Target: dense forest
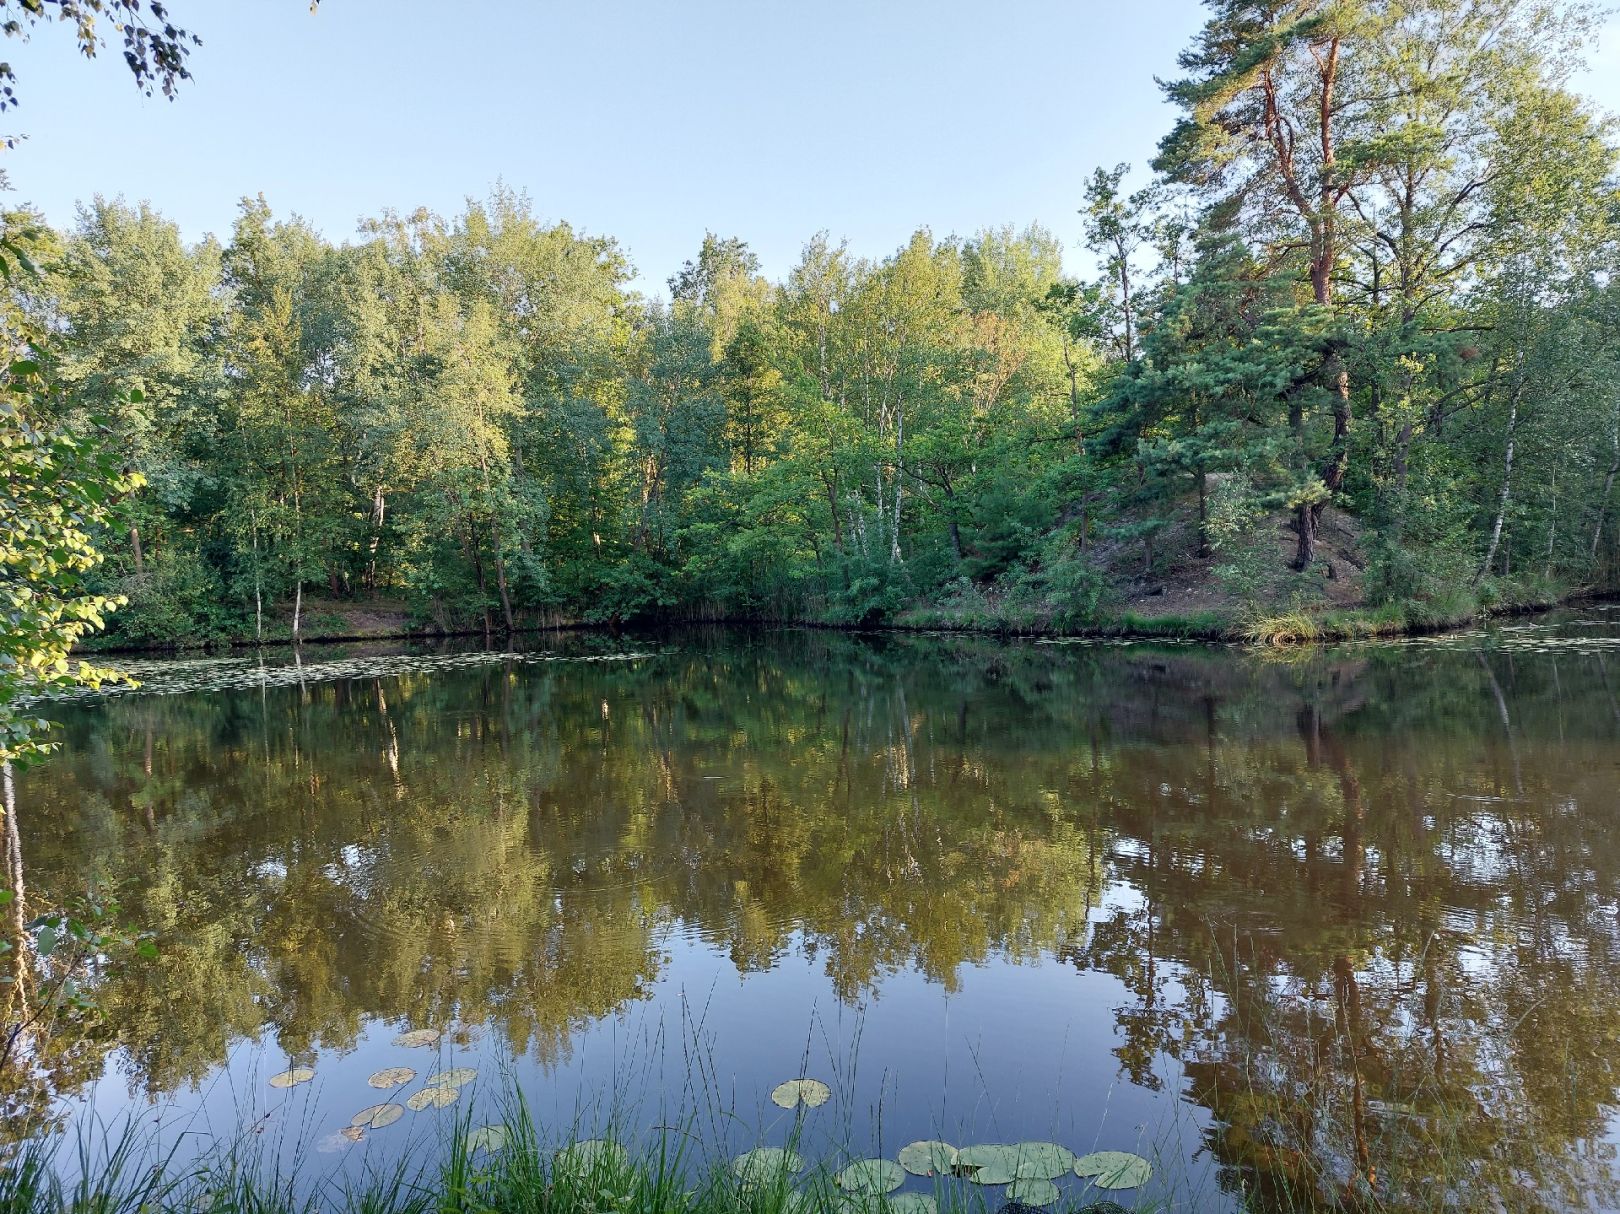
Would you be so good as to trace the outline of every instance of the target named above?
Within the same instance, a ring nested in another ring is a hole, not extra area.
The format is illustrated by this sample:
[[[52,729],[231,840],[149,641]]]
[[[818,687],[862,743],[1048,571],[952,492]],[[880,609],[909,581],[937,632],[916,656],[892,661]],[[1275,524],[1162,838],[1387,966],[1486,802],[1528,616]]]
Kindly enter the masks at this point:
[[[1207,24],[1164,87],[1181,116],[1157,148],[1148,185],[1126,165],[1094,172],[1079,199],[1095,278],[1065,276],[1059,241],[1039,226],[946,237],[920,229],[885,259],[863,259],[823,232],[781,282],[767,280],[744,240],[710,235],[657,299],[635,292],[629,254],[611,239],[548,221],[524,195],[500,187],[456,216],[386,212],[341,244],[250,196],[227,237],[192,244],[152,207],[96,198],[61,232],[24,207],[5,216],[6,240],[42,269],[9,294],[12,316],[49,334],[55,391],[36,406],[72,433],[99,427],[144,483],[105,536],[96,590],[129,600],[111,623],[122,643],[172,643],[319,631],[322,612],[383,605],[419,626],[496,631],[565,620],[747,617],[1085,627],[1137,607],[1230,619],[1364,607],[1395,624],[1611,584],[1620,550],[1610,499],[1620,464],[1620,221],[1612,124],[1570,88],[1593,13],[1537,0],[1211,0]]]

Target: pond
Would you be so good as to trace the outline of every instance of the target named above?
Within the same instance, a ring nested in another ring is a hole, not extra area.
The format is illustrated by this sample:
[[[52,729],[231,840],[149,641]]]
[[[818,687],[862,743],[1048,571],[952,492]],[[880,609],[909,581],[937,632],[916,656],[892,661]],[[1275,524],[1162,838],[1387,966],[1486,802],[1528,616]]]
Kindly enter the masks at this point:
[[[38,1057],[62,1134],[135,1116],[160,1150],[187,1155],[245,1137],[289,1167],[337,1175],[421,1151],[451,1125],[501,1121],[518,1095],[544,1133],[640,1136],[674,1125],[717,1157],[788,1141],[830,1163],[938,1137],[960,1145],[1035,1140],[1146,1156],[1153,1175],[1120,1199],[1218,1211],[1284,1184],[1332,1196],[1372,1189],[1395,1208],[1612,1208],[1620,1021],[1620,616],[1597,610],[1441,637],[1271,653],[1212,646],[771,630],[532,638],[521,652],[315,647],[294,655],[134,662],[141,689],[50,705],[64,749],[18,780],[29,901],[37,910],[98,885],[159,942],[158,956],[93,984],[104,1029]],[[773,1088],[802,1076],[825,1082],[831,1098],[811,1113],[774,1106]],[[384,1101],[408,1106],[399,1122],[342,1136],[356,1112]]]

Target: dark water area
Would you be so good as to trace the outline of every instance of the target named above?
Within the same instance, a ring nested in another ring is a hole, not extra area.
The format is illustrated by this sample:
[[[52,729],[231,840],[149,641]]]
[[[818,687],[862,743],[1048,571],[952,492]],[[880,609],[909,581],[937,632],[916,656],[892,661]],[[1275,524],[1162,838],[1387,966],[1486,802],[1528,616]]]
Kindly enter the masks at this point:
[[[158,959],[119,970],[95,988],[106,1031],[40,1053],[49,1106],[8,1080],[13,1137],[49,1108],[61,1132],[135,1115],[164,1151],[241,1138],[314,1176],[431,1150],[454,1120],[500,1121],[515,1091],[557,1137],[612,1121],[629,1141],[676,1123],[715,1157],[788,1140],[796,1118],[768,1101],[775,1084],[804,1074],[827,1082],[833,1099],[802,1121],[804,1154],[832,1161],[938,1136],[960,1144],[1034,1139],[1144,1154],[1156,1171],[1128,1200],[1199,1210],[1237,1209],[1285,1186],[1329,1200],[1372,1194],[1389,1209],[1614,1209],[1620,974],[1620,619],[1596,611],[1439,638],[1262,654],[1228,647],[771,631],[565,638],[522,654],[309,648],[300,656],[138,663],[142,690],[50,705],[64,749],[19,779],[19,817],[30,904],[49,907],[98,884],[159,941]],[[409,1097],[436,1068],[474,1068],[458,1098],[351,1141],[336,1136],[360,1107]],[[387,1094],[366,1079],[396,1065],[418,1074]],[[436,1046],[393,1045],[410,1029],[440,1030]],[[286,1090],[267,1080],[300,1065],[315,1078]]]

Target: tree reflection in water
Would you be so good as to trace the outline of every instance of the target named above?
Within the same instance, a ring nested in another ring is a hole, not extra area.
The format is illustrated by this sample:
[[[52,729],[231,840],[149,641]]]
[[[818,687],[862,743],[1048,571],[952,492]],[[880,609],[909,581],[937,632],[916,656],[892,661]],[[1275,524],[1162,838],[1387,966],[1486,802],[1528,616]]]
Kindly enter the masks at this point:
[[[1616,1201],[1605,1140],[1619,1028],[1617,710],[1599,630],[1584,628],[1585,649],[1532,653],[1416,645],[1331,649],[1286,662],[1204,647],[1010,644],[948,637],[866,637],[798,632],[683,634],[640,662],[507,663],[60,706],[66,753],[21,779],[23,841],[35,896],[61,898],[96,879],[119,891],[131,917],[160,935],[161,957],[105,983],[97,994],[112,1032],[66,1042],[45,1069],[50,1089],[69,1092],[98,1073],[113,1050],[138,1093],[167,1094],[212,1074],[232,1042],[268,1033],[295,1059],[348,1049],[374,1019],[481,1031],[543,1062],[564,1058],[578,1030],[654,993],[672,929],[687,933],[753,975],[796,951],[817,959],[831,996],[853,1002],[910,966],[949,993],[966,967],[994,957],[1115,975],[1127,996],[1084,1048],[1115,1053],[1121,1077],[1148,1090],[1175,1084],[1214,1115],[1209,1144],[1231,1189],[1307,1188],[1325,1204],[1448,1200],[1455,1209],[1535,1209]],[[6,1096],[12,1134],[46,1111],[13,1070]]]

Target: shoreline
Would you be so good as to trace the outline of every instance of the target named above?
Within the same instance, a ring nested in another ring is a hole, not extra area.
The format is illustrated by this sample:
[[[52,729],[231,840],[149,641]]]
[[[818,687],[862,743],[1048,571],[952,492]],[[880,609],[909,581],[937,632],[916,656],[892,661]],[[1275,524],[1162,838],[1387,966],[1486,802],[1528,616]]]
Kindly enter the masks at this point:
[[[617,622],[569,620],[512,629],[413,629],[408,626],[366,631],[305,632],[297,641],[290,635],[218,638],[191,643],[98,645],[81,650],[88,655],[159,655],[393,641],[418,643],[482,638],[490,640],[567,633],[608,635],[641,630],[688,627],[801,628],[851,633],[951,634],[1023,639],[1130,639],[1283,646],[1428,635],[1460,630],[1492,619],[1522,617],[1583,604],[1615,601],[1615,592],[1582,587],[1560,594],[1503,602],[1460,613],[1429,613],[1423,603],[1399,603],[1376,607],[1342,608],[1318,613],[1302,608],[1248,613],[1224,611],[1147,616],[1127,611],[1081,627],[1059,627],[1005,620],[960,617],[943,608],[925,607],[899,613],[893,620],[871,624],[821,619],[720,616],[654,617]]]

